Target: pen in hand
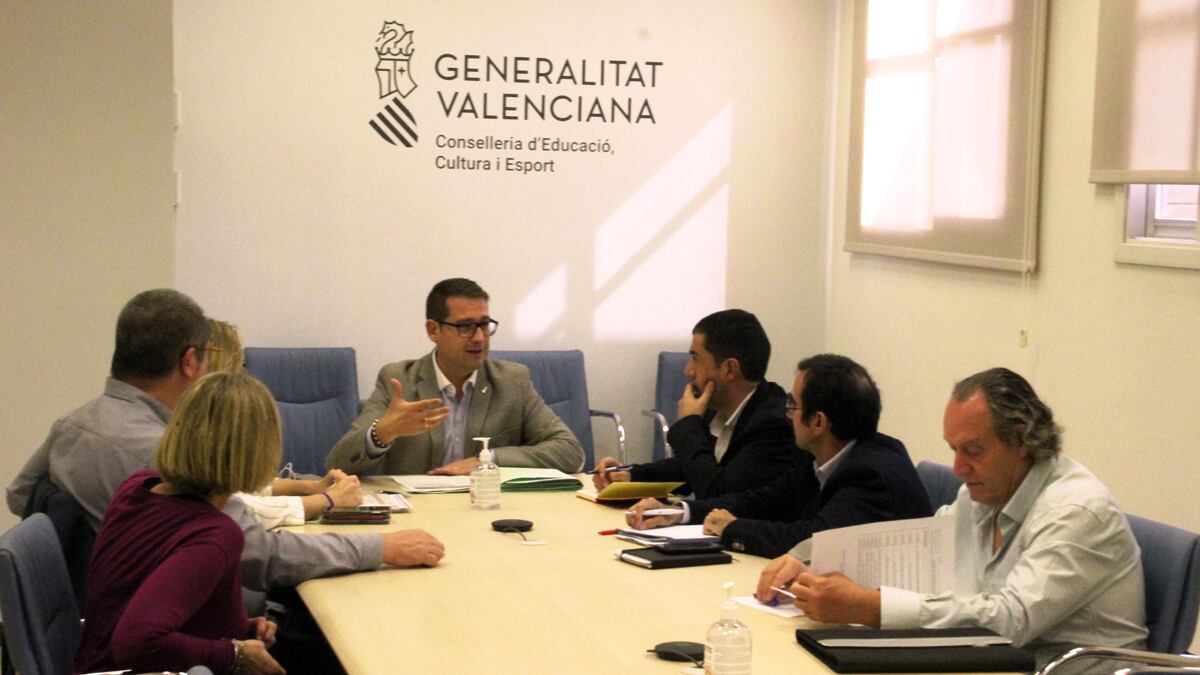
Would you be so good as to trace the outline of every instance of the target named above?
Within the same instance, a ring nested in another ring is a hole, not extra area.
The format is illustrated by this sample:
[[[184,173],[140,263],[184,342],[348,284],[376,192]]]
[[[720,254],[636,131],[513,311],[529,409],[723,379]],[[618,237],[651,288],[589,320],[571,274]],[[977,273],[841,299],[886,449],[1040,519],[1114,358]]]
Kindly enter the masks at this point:
[[[642,517],[661,516],[680,515],[684,512],[682,509],[648,509],[641,512]],[[625,511],[625,516],[631,516],[637,513],[634,511]]]
[[[634,465],[630,464],[622,465],[613,467],[609,467],[601,470],[590,470],[585,472],[586,475],[594,475],[601,472],[608,473],[619,471],[627,471],[632,469]]]
[[[776,586],[771,586],[770,589],[775,591],[780,595],[790,598],[793,602],[796,600],[796,596],[787,590]],[[779,597],[775,597],[770,601],[764,604],[766,604],[773,607],[779,605]]]

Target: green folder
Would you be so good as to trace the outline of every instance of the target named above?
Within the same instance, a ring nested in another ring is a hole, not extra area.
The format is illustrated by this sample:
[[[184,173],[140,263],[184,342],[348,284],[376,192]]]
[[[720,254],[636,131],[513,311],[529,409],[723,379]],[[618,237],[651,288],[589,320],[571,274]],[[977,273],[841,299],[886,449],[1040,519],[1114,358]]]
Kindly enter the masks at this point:
[[[537,492],[560,491],[575,491],[582,488],[581,481],[557,469],[533,468],[501,467],[501,490],[505,492]]]

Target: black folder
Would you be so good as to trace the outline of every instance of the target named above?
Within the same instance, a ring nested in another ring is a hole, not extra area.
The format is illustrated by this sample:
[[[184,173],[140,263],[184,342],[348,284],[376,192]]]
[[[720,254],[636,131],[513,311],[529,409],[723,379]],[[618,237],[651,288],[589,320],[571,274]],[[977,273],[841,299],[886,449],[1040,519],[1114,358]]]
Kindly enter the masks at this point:
[[[1032,653],[1006,644],[975,646],[833,647],[821,644],[822,641],[842,639],[873,640],[920,638],[996,638],[996,633],[982,628],[955,628],[951,629],[880,630],[874,629],[796,629],[796,638],[799,643],[837,673],[972,672],[1018,671],[1025,672],[1034,670],[1034,659]]]
[[[654,547],[626,549],[619,553],[618,558],[625,562],[650,569],[656,569],[721,564],[726,564],[732,562],[732,556],[722,551],[682,552],[667,553]]]

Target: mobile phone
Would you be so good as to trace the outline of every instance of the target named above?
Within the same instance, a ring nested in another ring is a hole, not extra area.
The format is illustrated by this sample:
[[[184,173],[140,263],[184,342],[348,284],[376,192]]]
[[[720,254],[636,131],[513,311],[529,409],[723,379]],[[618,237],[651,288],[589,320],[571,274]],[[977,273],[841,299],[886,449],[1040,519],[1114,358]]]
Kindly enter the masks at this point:
[[[320,517],[319,522],[325,524],[385,524],[390,522],[390,513],[385,509],[381,511],[370,507],[365,508],[359,507],[339,507],[323,512]]]

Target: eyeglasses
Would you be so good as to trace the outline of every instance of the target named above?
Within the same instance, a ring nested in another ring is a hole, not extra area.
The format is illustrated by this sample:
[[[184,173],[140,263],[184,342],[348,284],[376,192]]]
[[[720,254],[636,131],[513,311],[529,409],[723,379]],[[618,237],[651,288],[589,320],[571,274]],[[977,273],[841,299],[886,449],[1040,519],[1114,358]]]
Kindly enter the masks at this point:
[[[801,406],[797,403],[789,399],[785,405],[785,413],[787,417],[791,418],[795,416],[800,410]]]
[[[456,322],[438,321],[440,325],[455,327],[460,337],[465,338],[472,338],[477,330],[481,330],[487,336],[495,335],[498,325],[498,321],[491,319],[487,319],[479,322]]]

